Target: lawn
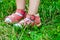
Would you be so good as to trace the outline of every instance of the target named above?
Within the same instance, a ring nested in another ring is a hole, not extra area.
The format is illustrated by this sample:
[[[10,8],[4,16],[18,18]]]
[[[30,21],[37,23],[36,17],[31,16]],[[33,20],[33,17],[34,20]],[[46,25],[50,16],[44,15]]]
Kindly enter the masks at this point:
[[[43,0],[39,1],[41,2],[38,9],[38,12],[41,18],[42,25],[38,28],[36,25],[33,27],[32,27],[28,25],[24,28],[24,26],[22,29],[18,27],[13,26],[13,24],[7,24],[4,22],[4,18],[14,12],[15,12],[16,8],[16,4],[15,0],[0,0],[0,40],[60,40],[60,0]],[[28,10],[28,0],[26,0],[26,13]]]

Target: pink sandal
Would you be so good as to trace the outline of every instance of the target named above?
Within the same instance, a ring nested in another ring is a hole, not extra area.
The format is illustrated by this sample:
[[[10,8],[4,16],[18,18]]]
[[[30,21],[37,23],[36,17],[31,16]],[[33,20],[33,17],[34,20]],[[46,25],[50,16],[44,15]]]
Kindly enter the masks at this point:
[[[22,24],[26,25],[30,25],[30,23],[33,27],[35,25],[40,26],[41,24],[40,17],[37,15],[30,15],[28,14],[26,18],[18,23],[14,25],[17,26],[22,27]]]
[[[5,22],[8,23],[12,23],[17,22],[26,16],[26,14],[24,10],[17,9],[16,12],[11,15],[9,15],[9,16],[5,18]]]

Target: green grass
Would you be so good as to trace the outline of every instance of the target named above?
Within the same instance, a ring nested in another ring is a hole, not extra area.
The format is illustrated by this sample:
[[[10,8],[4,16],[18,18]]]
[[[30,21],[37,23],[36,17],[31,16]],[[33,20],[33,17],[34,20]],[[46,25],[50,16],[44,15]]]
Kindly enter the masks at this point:
[[[20,28],[12,26],[14,25],[12,24],[8,24],[4,23],[4,18],[9,15],[16,10],[16,5],[15,0],[0,0],[0,40],[60,40],[60,0],[41,0],[41,4],[39,6],[38,13],[39,13],[41,18],[42,24],[39,28],[35,26],[33,27],[27,26],[29,25],[26,26],[27,28],[20,29]],[[26,5],[26,13],[28,10],[28,0],[27,0]]]

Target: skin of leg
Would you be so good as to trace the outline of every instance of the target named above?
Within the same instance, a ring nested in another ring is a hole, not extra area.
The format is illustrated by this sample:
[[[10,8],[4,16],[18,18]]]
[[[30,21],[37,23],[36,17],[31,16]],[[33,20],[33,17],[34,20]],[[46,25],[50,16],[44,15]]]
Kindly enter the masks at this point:
[[[29,3],[29,7],[28,14],[32,15],[36,15],[37,11],[38,11],[38,7],[40,2],[40,0],[30,0]]]
[[[17,9],[23,9],[24,11],[25,7],[25,0],[16,0]]]

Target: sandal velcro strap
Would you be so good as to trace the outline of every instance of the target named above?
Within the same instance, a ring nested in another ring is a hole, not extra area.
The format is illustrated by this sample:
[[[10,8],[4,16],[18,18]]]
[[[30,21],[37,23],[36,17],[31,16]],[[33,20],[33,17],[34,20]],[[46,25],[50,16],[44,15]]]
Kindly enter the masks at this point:
[[[23,15],[24,17],[26,15],[24,10],[18,9],[15,11]]]
[[[35,20],[35,16],[33,15],[28,14],[27,17],[28,18],[31,20]]]
[[[20,13],[16,12],[15,14],[19,16],[24,16]]]
[[[30,18],[31,20],[35,20],[35,16],[33,15],[31,15]]]

